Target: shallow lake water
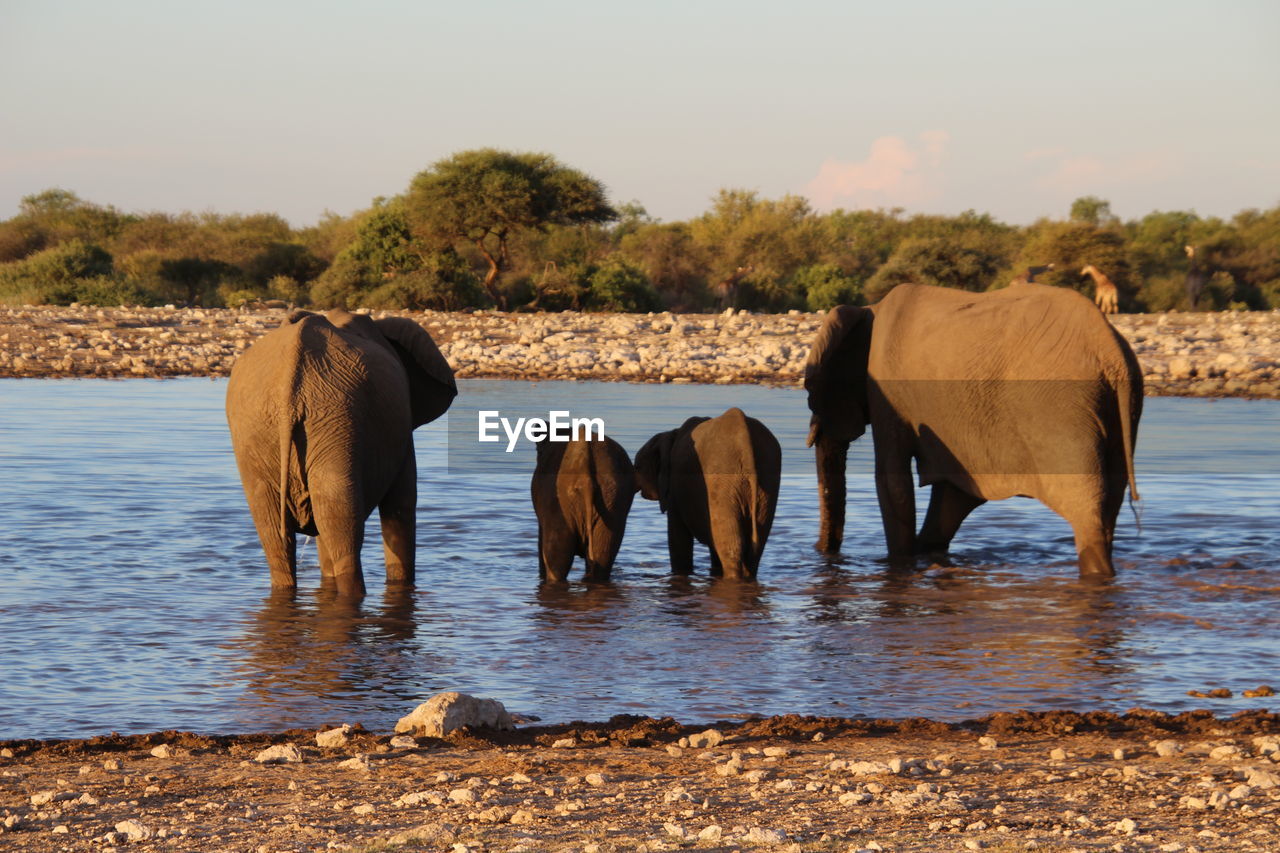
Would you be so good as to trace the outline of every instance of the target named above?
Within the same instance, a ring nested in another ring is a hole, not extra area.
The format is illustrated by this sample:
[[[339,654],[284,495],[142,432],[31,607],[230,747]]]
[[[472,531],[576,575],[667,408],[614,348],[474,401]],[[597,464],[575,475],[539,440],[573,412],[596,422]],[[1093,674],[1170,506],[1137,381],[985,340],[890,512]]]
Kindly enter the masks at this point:
[[[1280,700],[1240,697],[1241,690],[1280,682],[1280,401],[1148,399],[1137,444],[1141,530],[1126,507],[1116,536],[1117,580],[1102,587],[1079,584],[1069,527],[1042,505],[1024,499],[984,505],[971,516],[955,541],[951,565],[887,572],[872,481],[869,437],[850,451],[850,502],[843,555],[832,561],[816,553],[817,497],[803,391],[757,387],[465,381],[451,418],[418,429],[419,488],[418,585],[409,594],[385,591],[376,516],[369,523],[364,554],[368,597],[357,603],[335,600],[321,589],[314,542],[302,546],[297,595],[274,595],[237,475],[223,414],[224,381],[186,380],[0,380],[0,738],[80,736],[176,729],[227,733],[354,722],[382,731],[434,692],[452,689],[501,699],[511,711],[550,722],[602,720],[619,713],[671,715],[687,723],[777,713],[960,719],[1016,708],[1162,709],[1279,707]],[[538,586],[535,523],[527,491],[534,453],[526,443],[481,465],[469,456],[476,410],[566,411],[602,418],[632,454],[645,437],[695,414],[716,415],[733,404],[768,424],[785,450],[780,506],[756,585],[709,580],[704,548],[692,579],[669,575],[663,521],[656,504],[636,498],[612,584],[589,586],[577,580],[559,589]],[[1232,700],[1196,699],[1187,690],[1229,687]]]

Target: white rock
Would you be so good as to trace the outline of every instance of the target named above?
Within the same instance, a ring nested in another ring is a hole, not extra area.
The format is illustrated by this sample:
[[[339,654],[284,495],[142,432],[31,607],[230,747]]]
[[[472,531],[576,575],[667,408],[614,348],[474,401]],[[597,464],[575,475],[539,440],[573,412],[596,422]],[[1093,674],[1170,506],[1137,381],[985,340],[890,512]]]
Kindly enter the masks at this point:
[[[855,761],[848,764],[847,768],[850,773],[857,776],[876,775],[890,773],[890,768],[886,763],[875,761]]]
[[[1192,377],[1193,367],[1191,361],[1185,357],[1179,356],[1169,360],[1168,365],[1168,370],[1170,378],[1175,379],[1186,379]]]
[[[713,729],[709,729],[697,734],[688,737],[688,747],[697,749],[713,747],[718,745],[724,741],[724,736],[717,730]]]
[[[368,756],[364,754],[361,754],[341,762],[337,766],[343,769],[366,771],[370,770],[370,762]]]
[[[716,842],[722,838],[723,832],[722,828],[718,825],[712,824],[701,830],[698,834],[699,841]]]
[[[514,729],[513,721],[503,705],[495,699],[481,699],[457,692],[446,692],[434,696],[420,705],[410,714],[400,719],[394,728],[397,733],[412,732],[423,736],[442,737],[462,727],[485,727],[501,729]]]
[[[1214,760],[1228,760],[1241,756],[1241,750],[1237,747],[1233,745],[1224,745],[1213,748],[1210,752],[1210,758]]]
[[[288,763],[298,763],[304,760],[303,755],[296,745],[290,744],[279,744],[260,751],[254,758],[254,762],[265,764]]]
[[[1269,789],[1280,787],[1280,775],[1268,770],[1257,768],[1252,768],[1247,771],[1246,780],[1246,784],[1254,788]]]
[[[1161,757],[1171,757],[1176,755],[1182,751],[1182,746],[1177,741],[1169,740],[1163,740],[1154,744],[1157,755]]]
[[[394,749],[414,749],[418,746],[416,739],[411,736],[405,735],[399,735],[391,738],[389,744]]]
[[[336,748],[344,746],[349,742],[348,733],[352,730],[350,725],[345,724],[340,727],[317,733],[315,736],[315,741],[317,746],[325,748]]]
[[[753,844],[766,845],[779,845],[787,842],[788,837],[784,831],[775,829],[769,829],[757,827],[753,827],[747,832],[742,837],[745,842]]]
[[[139,841],[151,839],[154,834],[151,829],[133,820],[125,820],[115,824],[115,831],[126,836],[131,841]]]
[[[153,757],[162,758],[169,758],[173,757],[175,753],[172,747],[167,744],[161,744],[151,749],[150,753]]]
[[[474,791],[468,788],[458,788],[450,791],[448,796],[450,800],[456,803],[470,803],[475,802],[476,798]]]
[[[672,822],[666,822],[663,828],[667,835],[677,839],[684,840],[688,834],[682,825]]]

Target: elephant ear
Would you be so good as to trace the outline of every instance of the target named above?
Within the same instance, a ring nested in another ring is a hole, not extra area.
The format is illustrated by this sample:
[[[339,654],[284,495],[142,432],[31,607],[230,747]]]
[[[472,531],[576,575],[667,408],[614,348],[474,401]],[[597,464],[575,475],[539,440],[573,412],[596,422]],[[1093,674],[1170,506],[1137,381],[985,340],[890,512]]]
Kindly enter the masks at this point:
[[[838,306],[829,311],[816,335],[804,368],[804,383],[812,416],[807,445],[811,447],[820,436],[847,443],[863,435],[869,419],[868,396],[868,362],[874,313],[868,307]]]
[[[670,483],[671,450],[677,434],[677,429],[653,435],[637,453],[634,465],[638,489],[644,498],[650,500],[658,500],[660,509],[663,513],[667,512]]]
[[[399,357],[409,378],[411,413],[414,428],[433,421],[447,411],[458,392],[453,370],[428,333],[417,322],[401,317],[388,317],[373,321],[376,327]]]

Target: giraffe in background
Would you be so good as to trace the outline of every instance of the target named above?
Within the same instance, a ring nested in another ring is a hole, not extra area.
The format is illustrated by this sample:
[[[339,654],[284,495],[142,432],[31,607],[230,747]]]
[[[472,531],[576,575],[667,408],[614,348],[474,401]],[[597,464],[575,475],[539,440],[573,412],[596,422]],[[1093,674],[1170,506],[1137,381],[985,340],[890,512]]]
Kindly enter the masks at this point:
[[[1118,290],[1112,281],[1093,265],[1086,265],[1081,271],[1081,275],[1088,275],[1093,279],[1095,286],[1095,293],[1094,300],[1103,314],[1113,314],[1117,312],[1118,304]]]
[[[1192,312],[1197,309],[1200,297],[1210,277],[1210,273],[1207,265],[1203,263],[1203,259],[1198,260],[1196,256],[1196,247],[1187,244],[1184,249],[1189,261],[1185,282],[1186,291]]]

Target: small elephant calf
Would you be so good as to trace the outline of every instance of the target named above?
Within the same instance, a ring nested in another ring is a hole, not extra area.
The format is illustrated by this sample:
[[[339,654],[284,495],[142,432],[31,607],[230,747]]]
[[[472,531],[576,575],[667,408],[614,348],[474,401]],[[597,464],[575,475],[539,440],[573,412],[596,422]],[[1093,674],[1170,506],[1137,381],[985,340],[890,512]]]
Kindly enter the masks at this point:
[[[560,583],[566,581],[575,556],[582,556],[586,563],[585,580],[607,581],[625,532],[627,518],[637,489],[635,474],[629,455],[615,440],[603,436],[600,440],[577,439],[569,442],[541,441],[537,447],[537,461],[531,484],[531,495],[539,526],[539,575],[543,580]]]
[[[747,417],[739,408],[732,408],[716,418],[690,417],[681,427],[653,436],[636,455],[636,475],[643,498],[657,500],[668,519],[669,549],[673,573],[688,574],[693,570],[693,539],[710,547],[711,573],[744,580],[754,579],[775,515],[781,475],[781,448],[775,436],[760,421]]]

